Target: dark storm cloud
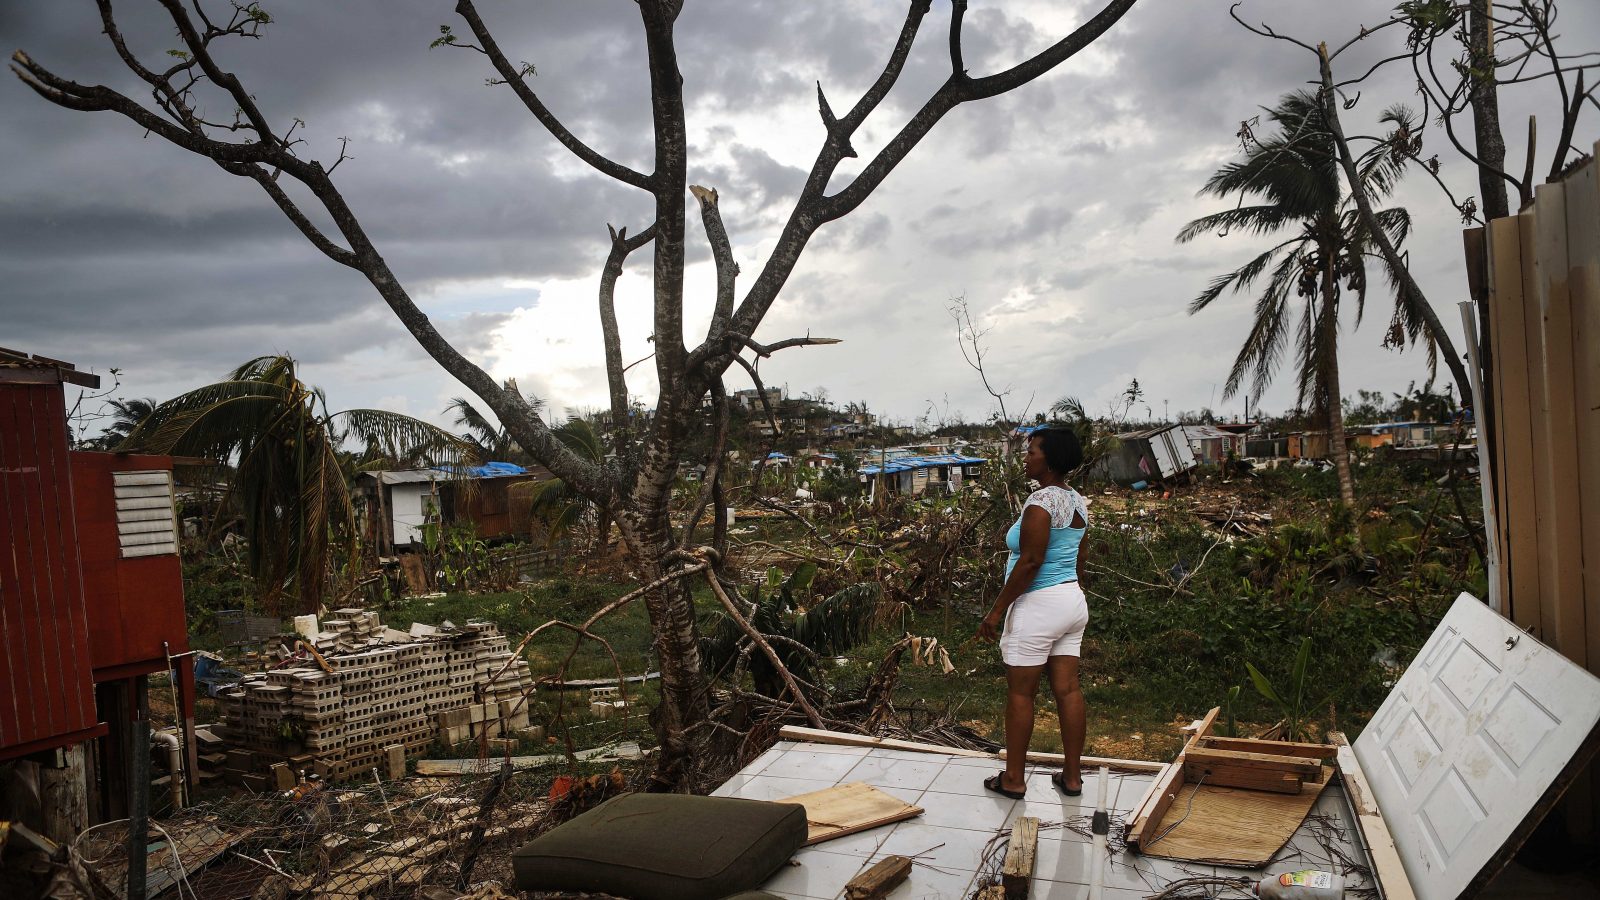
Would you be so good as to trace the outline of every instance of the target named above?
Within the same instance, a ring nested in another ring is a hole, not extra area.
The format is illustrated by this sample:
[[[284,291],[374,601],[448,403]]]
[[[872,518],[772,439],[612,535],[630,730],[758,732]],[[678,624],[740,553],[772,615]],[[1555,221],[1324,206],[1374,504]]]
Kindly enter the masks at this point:
[[[1193,319],[1183,309],[1207,278],[1249,257],[1253,244],[1242,236],[1174,246],[1182,222],[1220,205],[1193,193],[1234,152],[1237,123],[1315,73],[1306,52],[1249,35],[1227,17],[1228,0],[1141,4],[1077,60],[1010,95],[954,109],[858,212],[819,231],[761,332],[768,338],[826,332],[848,343],[771,360],[772,376],[910,413],[945,391],[972,416],[986,403],[955,351],[944,303],[961,292],[993,323],[998,374],[1021,385],[1049,372],[1048,395],[1066,383],[1097,407],[1094,391],[1117,392],[1131,373],[1189,409],[1204,404],[1245,333],[1250,297],[1228,298]],[[138,395],[193,387],[260,353],[293,352],[336,396],[342,385],[362,404],[398,394],[414,412],[436,412],[435,397],[461,392],[426,358],[360,277],[317,254],[255,187],[112,116],[57,110],[8,78],[0,88],[0,343],[139,374]],[[606,252],[605,222],[640,229],[649,214],[648,197],[588,171],[542,131],[476,52],[425,47],[444,22],[465,33],[446,1],[330,2],[278,0],[265,40],[233,43],[221,54],[277,122],[304,119],[304,155],[332,162],[345,135],[352,155],[335,177],[388,261],[427,313],[473,359],[522,354],[493,340],[514,309],[543,303],[535,288],[492,288],[492,302],[462,286],[593,279]],[[815,105],[818,80],[841,115],[880,72],[906,11],[902,2],[793,3],[708,0],[688,3],[676,29],[691,134],[691,180],[718,188],[747,286],[800,187],[823,136]],[[577,135],[599,151],[641,171],[650,169],[648,82],[636,6],[627,0],[480,6],[509,57],[536,65],[533,87]],[[148,96],[115,60],[88,1],[0,4],[0,34],[61,74]],[[948,3],[929,13],[900,83],[854,141],[861,156],[842,165],[830,189],[846,185],[950,74],[945,39]],[[966,15],[965,66],[978,76],[1012,65],[1061,38],[1060,5],[977,2]],[[1411,256],[1440,298],[1459,295],[1459,229],[1435,194],[1408,186],[1403,199],[1419,220]],[[1384,18],[1393,0],[1342,4],[1253,0],[1241,10],[1312,40],[1338,38]],[[126,0],[117,5],[134,48],[160,62],[175,41],[154,5]],[[1415,361],[1378,354],[1375,327],[1347,337],[1354,371],[1410,371]],[[1562,23],[1584,50],[1600,45],[1600,14],[1571,3]],[[1405,77],[1374,85],[1352,119],[1408,97]],[[691,259],[707,259],[696,212],[690,207]],[[1353,53],[1352,66],[1390,48],[1377,39]],[[523,386],[551,392],[563,380],[540,372]],[[232,116],[232,101],[210,95],[212,117]],[[1067,4],[1081,22],[1102,4]],[[1449,168],[1445,175],[1475,194],[1471,177]],[[567,374],[599,385],[599,369]],[[1527,113],[1507,101],[1507,122]]]

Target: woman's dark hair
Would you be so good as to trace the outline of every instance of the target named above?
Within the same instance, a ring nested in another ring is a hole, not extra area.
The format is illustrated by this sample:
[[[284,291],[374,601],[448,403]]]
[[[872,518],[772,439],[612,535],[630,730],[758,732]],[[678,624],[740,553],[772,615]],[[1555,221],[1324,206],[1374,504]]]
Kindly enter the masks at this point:
[[[1065,476],[1077,469],[1083,463],[1083,452],[1077,436],[1071,429],[1050,427],[1038,429],[1031,434],[1029,438],[1039,440],[1047,465],[1053,472]]]

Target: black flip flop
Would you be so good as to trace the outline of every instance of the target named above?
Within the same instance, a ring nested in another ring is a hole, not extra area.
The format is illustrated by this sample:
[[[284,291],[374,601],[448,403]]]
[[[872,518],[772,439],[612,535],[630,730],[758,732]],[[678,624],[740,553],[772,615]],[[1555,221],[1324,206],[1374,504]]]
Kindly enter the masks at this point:
[[[1006,797],[1019,800],[1025,798],[1025,791],[1014,791],[1003,788],[1003,775],[998,773],[984,780],[983,785],[988,790]]]
[[[1070,789],[1065,786],[1064,775],[1064,771],[1052,776],[1051,781],[1055,786],[1063,795],[1071,797],[1081,796],[1082,792],[1082,788],[1076,789]]]

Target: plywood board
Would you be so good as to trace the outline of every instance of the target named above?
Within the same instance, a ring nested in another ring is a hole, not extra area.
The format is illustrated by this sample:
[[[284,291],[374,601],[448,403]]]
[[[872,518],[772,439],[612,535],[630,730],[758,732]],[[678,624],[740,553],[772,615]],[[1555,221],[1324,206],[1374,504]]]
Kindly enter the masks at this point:
[[[1523,266],[1519,218],[1510,216],[1489,222],[1489,264],[1495,406],[1498,433],[1497,486],[1508,549],[1501,562],[1507,568],[1509,589],[1504,610],[1517,624],[1537,635],[1541,634],[1536,488],[1533,479],[1532,411],[1534,402],[1529,390],[1529,362],[1523,304]]]
[[[1320,783],[1306,784],[1299,794],[1285,794],[1198,784],[1183,784],[1160,820],[1152,825],[1139,850],[1149,856],[1252,868],[1263,867],[1299,827],[1328,783],[1325,777]]]
[[[922,809],[867,784],[852,782],[818,791],[782,799],[775,802],[798,804],[806,808],[808,835],[805,847],[921,815]]]

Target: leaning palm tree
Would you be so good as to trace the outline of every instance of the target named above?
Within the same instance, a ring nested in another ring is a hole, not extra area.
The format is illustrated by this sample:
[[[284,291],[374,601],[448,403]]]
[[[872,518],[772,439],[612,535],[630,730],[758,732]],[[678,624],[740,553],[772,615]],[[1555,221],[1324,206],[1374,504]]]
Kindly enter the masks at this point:
[[[516,442],[505,428],[495,423],[469,400],[463,397],[454,397],[443,412],[450,416],[452,424],[461,430],[460,439],[475,446],[481,459],[516,462],[530,461],[526,453]],[[535,411],[541,411],[545,405],[544,400],[530,393],[523,397],[529,408]],[[515,382],[509,379],[504,386],[509,390],[517,391]]]
[[[1176,237],[1180,243],[1212,231],[1224,236],[1237,229],[1253,235],[1290,234],[1234,271],[1215,278],[1188,307],[1191,314],[1207,307],[1226,291],[1246,292],[1264,275],[1267,282],[1256,299],[1254,322],[1225,382],[1225,400],[1249,384],[1256,401],[1269,385],[1286,350],[1293,341],[1298,403],[1326,421],[1342,502],[1353,506],[1354,494],[1341,409],[1337,353],[1341,289],[1354,292],[1356,326],[1361,322],[1367,287],[1366,258],[1376,255],[1373,239],[1346,190],[1335,145],[1316,94],[1303,91],[1288,94],[1266,112],[1278,132],[1248,145],[1242,160],[1226,164],[1211,177],[1199,193],[1220,197],[1239,196],[1238,206],[1191,221]],[[1358,171],[1369,197],[1387,197],[1402,172],[1402,163],[1382,144],[1359,160]],[[1410,217],[1402,207],[1378,211],[1376,221],[1398,247],[1410,231]],[[1422,331],[1418,312],[1401,291],[1396,296],[1395,320],[1412,336]]]
[[[104,430],[101,440],[104,446],[116,446],[126,439],[151,413],[159,403],[155,399],[146,397],[126,400],[120,398],[110,401],[111,422]]]
[[[444,430],[408,416],[382,410],[356,409],[330,414],[324,393],[298,379],[295,360],[286,356],[263,356],[245,363],[224,380],[192,391],[156,406],[122,443],[121,448],[205,458],[235,465],[228,496],[237,503],[248,548],[248,563],[266,609],[276,613],[284,595],[292,596],[295,609],[309,613],[318,607],[335,556],[353,551],[358,534],[349,489],[349,474],[339,449],[347,439],[355,439],[399,458],[426,457],[441,465],[471,458],[470,447]]]

